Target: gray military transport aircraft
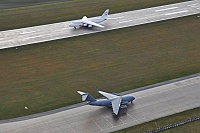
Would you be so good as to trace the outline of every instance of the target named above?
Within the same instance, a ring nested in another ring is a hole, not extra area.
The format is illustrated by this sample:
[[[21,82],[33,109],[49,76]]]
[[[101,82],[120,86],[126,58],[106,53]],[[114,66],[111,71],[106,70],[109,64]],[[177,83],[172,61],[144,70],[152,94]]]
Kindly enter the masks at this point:
[[[91,28],[91,27],[95,26],[103,28],[105,26],[103,26],[97,23],[100,23],[108,19],[108,17],[109,9],[107,9],[102,15],[102,16],[90,18],[87,18],[87,16],[85,16],[81,19],[80,20],[76,20],[69,24],[69,27],[74,27],[75,29],[80,26],[83,26]]]
[[[115,93],[109,93],[101,91],[98,90],[98,92],[107,98],[107,99],[96,100],[96,99],[92,97],[89,93],[81,92],[82,91],[77,91],[82,97],[82,101],[86,101],[84,100],[90,101],[86,104],[97,106],[101,106],[112,107],[113,111],[115,115],[118,115],[119,109],[122,108],[127,108],[127,104],[130,102],[132,103],[135,98],[136,97],[130,96],[123,96],[119,94]]]

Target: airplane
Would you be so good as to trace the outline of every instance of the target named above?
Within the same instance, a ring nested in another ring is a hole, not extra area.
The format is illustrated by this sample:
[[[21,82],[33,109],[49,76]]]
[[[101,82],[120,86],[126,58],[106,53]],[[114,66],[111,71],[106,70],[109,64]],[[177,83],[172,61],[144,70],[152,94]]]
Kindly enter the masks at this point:
[[[87,16],[84,16],[82,19],[76,20],[69,24],[69,27],[74,27],[75,30],[78,26],[83,26],[91,28],[91,27],[95,26],[103,28],[105,26],[103,26],[97,23],[100,23],[108,19],[108,17],[109,9],[107,9],[102,15],[102,16],[90,18],[87,18]]]
[[[96,99],[92,97],[89,93],[86,93],[81,91],[77,91],[82,97],[82,101],[86,101],[84,100],[90,101],[86,104],[97,106],[101,106],[112,107],[114,115],[118,115],[120,107],[121,108],[127,108],[127,104],[130,102],[132,103],[135,98],[136,97],[130,96],[123,96],[119,94],[115,93],[109,93],[97,90],[98,92],[107,98],[107,99],[96,100]]]

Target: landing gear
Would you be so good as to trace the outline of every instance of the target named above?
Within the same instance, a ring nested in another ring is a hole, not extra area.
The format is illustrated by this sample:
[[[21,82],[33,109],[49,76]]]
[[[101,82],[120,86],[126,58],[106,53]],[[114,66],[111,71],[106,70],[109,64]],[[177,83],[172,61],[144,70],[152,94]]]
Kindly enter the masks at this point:
[[[75,29],[76,29],[75,25],[74,28]]]

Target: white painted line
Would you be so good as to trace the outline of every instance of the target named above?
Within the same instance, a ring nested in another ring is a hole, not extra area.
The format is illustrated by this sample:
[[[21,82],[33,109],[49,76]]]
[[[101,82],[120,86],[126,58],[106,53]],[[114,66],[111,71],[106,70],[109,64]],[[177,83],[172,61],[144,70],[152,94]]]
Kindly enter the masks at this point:
[[[18,34],[27,34],[37,32],[35,31],[30,31],[28,32],[22,32]]]
[[[149,18],[161,16],[162,15],[150,15],[146,17],[138,18],[139,19],[148,19]]]
[[[133,20],[128,20],[124,21],[118,22],[121,23],[131,22]]]
[[[111,19],[117,19],[124,18],[124,16],[120,17],[118,17],[112,18],[108,18],[108,20]]]
[[[25,40],[36,38],[41,37],[41,34],[40,36],[36,36],[30,37],[25,38]]]
[[[169,8],[162,9],[156,10],[155,11],[157,12],[170,10],[179,8],[177,7],[171,7]]]
[[[197,5],[198,5],[198,3],[193,3],[195,4],[188,5],[186,5],[191,7]]]
[[[188,12],[188,10],[182,10],[184,11],[175,12],[164,14],[166,15],[170,15],[177,14],[181,13]]]

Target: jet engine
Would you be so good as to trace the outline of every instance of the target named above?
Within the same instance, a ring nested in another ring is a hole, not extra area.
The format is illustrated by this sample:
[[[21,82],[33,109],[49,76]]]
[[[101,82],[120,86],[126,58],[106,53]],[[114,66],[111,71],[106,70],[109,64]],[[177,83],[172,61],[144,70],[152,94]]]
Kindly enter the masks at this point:
[[[125,105],[129,104],[128,103],[128,101],[124,101],[120,104]]]
[[[88,25],[89,28],[93,27],[91,26],[93,25]]]
[[[127,108],[127,105],[121,105],[120,108],[123,109]]]
[[[87,24],[82,24],[86,27],[87,27]]]

